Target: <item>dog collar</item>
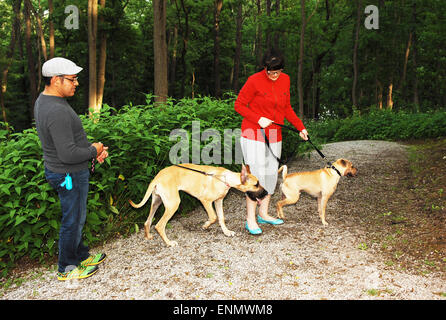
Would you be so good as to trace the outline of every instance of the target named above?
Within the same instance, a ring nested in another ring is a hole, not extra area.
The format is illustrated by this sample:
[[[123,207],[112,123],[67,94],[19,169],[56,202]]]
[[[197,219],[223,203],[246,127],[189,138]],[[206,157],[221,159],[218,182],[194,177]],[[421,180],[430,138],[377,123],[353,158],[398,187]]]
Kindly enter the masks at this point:
[[[342,177],[342,176],[338,169],[333,165],[332,165],[328,167],[336,171],[339,176]]]

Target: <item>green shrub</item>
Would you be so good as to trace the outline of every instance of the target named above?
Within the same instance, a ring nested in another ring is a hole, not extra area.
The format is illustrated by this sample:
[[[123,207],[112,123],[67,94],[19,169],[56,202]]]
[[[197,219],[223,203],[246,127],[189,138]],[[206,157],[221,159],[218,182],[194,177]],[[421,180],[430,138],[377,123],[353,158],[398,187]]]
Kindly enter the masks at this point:
[[[408,113],[403,111],[395,112],[388,110],[382,110],[372,109],[369,113],[362,115],[355,114],[349,118],[323,121],[309,122],[308,127],[310,134],[320,139],[325,142],[330,142],[352,140],[360,140],[364,139],[371,140],[402,140],[432,138],[446,136],[446,112],[442,111],[438,111],[430,113]]]
[[[95,122],[82,115],[81,119],[90,141],[100,141],[109,147],[109,156],[103,165],[96,164],[90,179],[87,222],[84,229],[86,240],[92,245],[117,233],[126,234],[134,231],[147,219],[147,210],[133,210],[128,203],[128,199],[140,201],[149,183],[158,171],[170,164],[169,151],[177,141],[169,141],[171,130],[181,128],[190,133],[192,129],[192,122],[199,120],[201,134],[207,128],[215,128],[223,137],[223,129],[240,129],[241,117],[234,110],[234,95],[224,100],[216,100],[205,96],[194,99],[169,100],[165,106],[154,107],[152,103],[153,96],[147,94],[147,105],[137,106],[124,106],[118,111],[106,105],[102,109],[99,121]],[[27,255],[34,259],[43,259],[46,255],[53,256],[57,253],[57,244],[60,219],[60,204],[56,193],[45,180],[41,148],[35,127],[19,133],[9,134],[4,124],[0,123],[0,231],[0,276],[5,275],[19,258]],[[322,142],[363,139],[374,139],[397,140],[446,136],[446,112],[424,113],[410,113],[373,110],[368,114],[360,116],[357,112],[350,118],[321,121],[304,121],[314,143],[318,145]],[[312,150],[311,144],[297,142],[302,141],[297,133],[284,130],[282,159],[286,160],[297,147],[297,155]],[[183,193],[180,211],[186,212],[200,204],[197,200]],[[239,164],[220,164],[234,171],[241,169]],[[221,140],[223,147],[234,149],[235,140],[228,146],[224,146]],[[209,142],[205,141],[200,144],[201,149]]]
[[[109,156],[103,165],[96,163],[94,172],[90,178],[87,221],[84,231],[87,242],[93,244],[117,232],[126,233],[134,231],[147,218],[147,210],[133,210],[128,204],[128,198],[138,202],[145,193],[148,184],[159,170],[171,164],[169,160],[169,150],[177,141],[169,141],[169,134],[174,129],[182,128],[190,132],[192,121],[199,120],[201,132],[207,128],[216,128],[222,135],[224,129],[235,129],[240,127],[240,116],[233,111],[234,96],[224,100],[216,100],[206,97],[194,99],[183,99],[175,102],[169,99],[168,106],[156,108],[151,104],[140,106],[124,106],[118,111],[106,105],[103,106],[99,121],[96,123],[84,116],[80,116],[90,141],[100,141],[109,147]],[[0,265],[1,275],[6,275],[13,263],[26,254],[32,258],[42,259],[46,255],[54,256],[57,252],[58,231],[60,222],[60,204],[56,193],[45,180],[41,146],[35,128],[7,136],[7,132],[3,132],[0,127],[0,208]],[[186,211],[197,206],[198,202],[186,194],[181,194],[182,200],[180,210]],[[239,165],[226,165],[234,170],[239,169]],[[152,96],[148,96],[149,103]]]

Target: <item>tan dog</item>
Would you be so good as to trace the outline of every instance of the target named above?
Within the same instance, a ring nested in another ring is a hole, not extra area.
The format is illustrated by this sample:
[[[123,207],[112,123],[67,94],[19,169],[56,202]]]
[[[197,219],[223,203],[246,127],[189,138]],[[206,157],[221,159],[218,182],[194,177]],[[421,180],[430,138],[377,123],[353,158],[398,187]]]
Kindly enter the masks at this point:
[[[295,204],[299,199],[301,190],[318,199],[318,211],[323,225],[327,225],[325,218],[326,206],[329,199],[335,191],[341,176],[354,176],[357,174],[357,170],[350,161],[343,159],[339,159],[332,163],[332,167],[328,167],[314,171],[308,172],[300,172],[287,174],[287,168],[285,165],[280,168],[279,172],[283,170],[282,174],[283,180],[281,186],[282,196],[282,200],[278,201],[277,206],[277,210],[278,218],[284,219],[284,215],[282,207],[291,204]]]
[[[152,203],[149,215],[144,225],[146,239],[152,239],[153,237],[150,233],[150,229],[153,217],[160,204],[163,203],[165,207],[165,212],[155,227],[157,231],[168,246],[176,246],[177,242],[168,240],[165,232],[165,228],[167,223],[178,209],[181,200],[180,199],[179,190],[184,191],[200,200],[206,210],[208,215],[208,219],[202,227],[206,229],[218,220],[223,231],[226,236],[235,236],[234,232],[227,229],[224,219],[223,206],[223,200],[231,187],[233,187],[247,194],[252,200],[262,199],[267,193],[259,183],[258,179],[249,172],[249,167],[242,166],[241,173],[236,173],[224,168],[209,166],[190,164],[182,164],[178,166],[175,165],[165,168],[158,173],[149,185],[143,200],[138,204],[134,204],[130,199],[129,201],[132,206],[136,208],[142,207],[152,195]],[[212,205],[215,200],[216,215]]]

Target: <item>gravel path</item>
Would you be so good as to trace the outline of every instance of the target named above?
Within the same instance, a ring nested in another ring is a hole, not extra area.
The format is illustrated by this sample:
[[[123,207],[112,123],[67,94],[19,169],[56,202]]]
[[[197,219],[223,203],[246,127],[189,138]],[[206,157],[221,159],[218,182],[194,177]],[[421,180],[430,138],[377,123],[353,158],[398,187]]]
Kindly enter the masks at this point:
[[[380,141],[352,141],[324,145],[323,152],[331,159],[342,157],[350,160],[359,170],[357,178],[342,178],[327,207],[327,226],[323,227],[318,217],[316,200],[304,195],[295,206],[285,207],[286,223],[280,226],[262,226],[264,233],[260,236],[249,235],[243,228],[245,209],[244,194],[232,190],[223,203],[228,228],[236,232],[236,236],[232,238],[225,237],[217,223],[208,230],[202,230],[201,226],[206,219],[206,214],[202,206],[186,216],[177,215],[173,218],[167,231],[169,238],[178,242],[178,247],[168,248],[154,230],[154,240],[145,241],[143,229],[126,239],[122,238],[110,241],[101,247],[94,248],[93,252],[106,252],[108,256],[96,274],[89,278],[68,283],[56,281],[55,270],[41,267],[29,272],[30,276],[20,286],[12,285],[0,299],[243,299],[401,299],[405,300],[424,299],[445,300],[446,278],[444,272],[422,274],[405,271],[387,264],[376,243],[371,243],[367,235],[369,220],[366,215],[372,215],[380,212],[359,213],[358,204],[363,212],[369,196],[385,190],[374,190],[373,186],[383,179],[382,173],[391,174],[395,165],[408,160],[405,147],[397,143]],[[309,158],[298,159],[289,164],[289,172],[318,169],[325,164],[314,151]],[[271,212],[280,195],[277,191],[272,200]]]

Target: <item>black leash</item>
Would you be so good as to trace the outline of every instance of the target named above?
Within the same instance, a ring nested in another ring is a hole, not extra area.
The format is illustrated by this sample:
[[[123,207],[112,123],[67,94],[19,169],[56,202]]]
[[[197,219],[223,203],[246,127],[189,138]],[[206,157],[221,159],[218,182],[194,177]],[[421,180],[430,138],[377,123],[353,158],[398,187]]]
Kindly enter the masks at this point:
[[[215,178],[223,183],[228,187],[230,188],[230,185],[225,181],[224,181],[216,176],[216,175],[209,173],[208,173],[204,171],[198,170],[191,168],[179,165],[180,164],[174,164],[174,166],[175,166],[192,171],[202,174],[206,176],[214,177]]]
[[[296,151],[297,149],[294,150],[292,154],[288,159],[287,161],[283,161],[276,156],[272,151],[270,147],[269,141],[267,137],[263,128],[261,128],[261,131],[263,136],[265,140],[265,142],[269,150],[274,157],[278,162],[280,165],[284,165],[289,162],[289,161],[292,157]],[[308,140],[304,140],[300,142],[303,142],[308,141],[318,153],[321,157],[323,159],[327,160],[327,167],[334,169],[338,174],[340,176],[342,176],[338,169],[331,164],[323,153],[315,146],[311,140],[309,135],[307,135]],[[300,133],[300,131],[293,127],[274,122],[271,124],[274,124],[281,127],[295,132]]]

